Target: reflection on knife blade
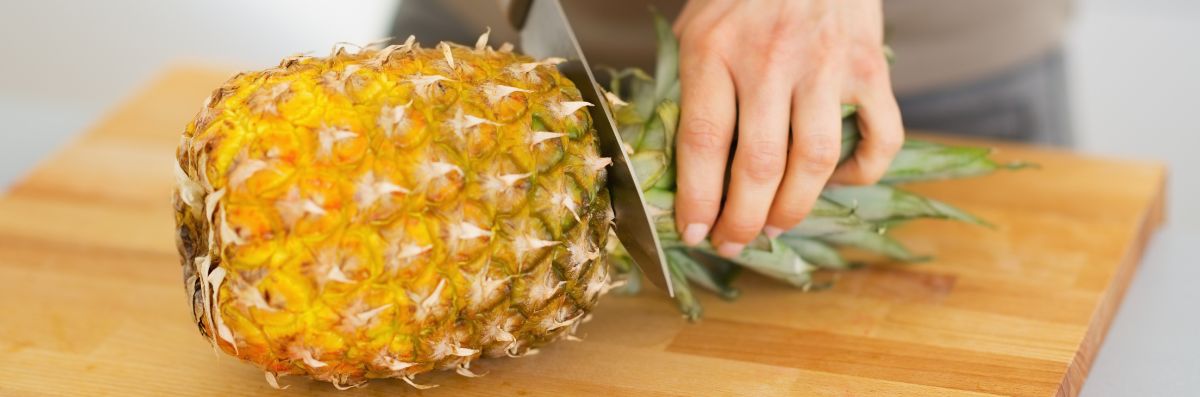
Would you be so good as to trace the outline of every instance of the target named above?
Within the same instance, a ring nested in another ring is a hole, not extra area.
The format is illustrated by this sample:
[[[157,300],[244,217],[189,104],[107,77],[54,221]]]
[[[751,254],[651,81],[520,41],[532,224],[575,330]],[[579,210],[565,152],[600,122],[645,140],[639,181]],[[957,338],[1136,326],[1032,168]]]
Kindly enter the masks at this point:
[[[569,61],[558,65],[563,74],[576,84],[584,100],[594,105],[590,110],[595,121],[594,126],[600,139],[602,154],[611,158],[613,163],[608,174],[608,182],[615,214],[616,234],[634,261],[655,285],[674,295],[673,286],[669,279],[670,272],[654,225],[644,203],[640,186],[624,150],[608,105],[595,81],[594,77],[577,42],[559,2],[555,0],[533,0],[521,31],[522,51],[529,55],[540,58],[560,57]]]

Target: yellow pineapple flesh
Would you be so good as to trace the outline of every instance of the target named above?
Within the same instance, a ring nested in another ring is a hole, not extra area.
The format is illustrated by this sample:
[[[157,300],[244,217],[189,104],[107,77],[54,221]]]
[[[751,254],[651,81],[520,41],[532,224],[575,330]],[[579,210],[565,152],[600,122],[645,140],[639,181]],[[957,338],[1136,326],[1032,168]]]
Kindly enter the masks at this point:
[[[470,362],[481,356],[520,356],[543,344],[570,335],[608,287],[609,277],[604,247],[612,217],[604,184],[606,160],[600,156],[590,118],[576,88],[556,70],[554,59],[541,61],[486,46],[486,35],[474,48],[444,43],[430,50],[409,42],[380,49],[338,50],[328,57],[292,57],[273,69],[237,75],[215,91],[184,133],[177,152],[179,185],[174,194],[178,245],[195,322],[216,348],[261,367],[273,385],[278,375],[307,375],[344,388],[363,384],[369,378],[400,378],[413,384],[413,376],[434,369],[453,369],[470,376]]]

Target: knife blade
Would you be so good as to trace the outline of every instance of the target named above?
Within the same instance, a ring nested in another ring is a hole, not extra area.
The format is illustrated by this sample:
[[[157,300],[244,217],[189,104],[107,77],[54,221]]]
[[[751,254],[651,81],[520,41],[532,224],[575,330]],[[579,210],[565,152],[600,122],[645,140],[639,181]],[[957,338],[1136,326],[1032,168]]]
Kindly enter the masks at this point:
[[[669,279],[669,269],[652,219],[644,204],[641,187],[631,166],[607,102],[586,60],[559,0],[513,0],[510,4],[510,20],[520,31],[520,44],[524,53],[535,58],[559,57],[568,60],[558,65],[562,74],[574,83],[581,93],[582,99],[595,105],[589,108],[599,140],[601,154],[613,160],[606,176],[615,218],[616,235],[637,265],[653,284],[674,296],[673,286]]]

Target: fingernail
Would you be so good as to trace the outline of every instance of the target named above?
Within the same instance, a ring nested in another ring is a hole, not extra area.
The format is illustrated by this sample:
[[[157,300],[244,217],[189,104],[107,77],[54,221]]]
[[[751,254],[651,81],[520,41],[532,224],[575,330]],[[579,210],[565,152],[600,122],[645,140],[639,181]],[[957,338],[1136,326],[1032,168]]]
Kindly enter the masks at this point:
[[[706,237],[709,229],[709,225],[698,223],[687,224],[684,232],[683,239],[684,244],[691,246],[698,244]]]
[[[767,226],[762,230],[768,237],[772,239],[776,238],[784,232],[784,229],[772,226]]]
[[[728,258],[732,258],[738,256],[745,246],[745,244],[730,242],[721,243],[718,249],[718,254]]]

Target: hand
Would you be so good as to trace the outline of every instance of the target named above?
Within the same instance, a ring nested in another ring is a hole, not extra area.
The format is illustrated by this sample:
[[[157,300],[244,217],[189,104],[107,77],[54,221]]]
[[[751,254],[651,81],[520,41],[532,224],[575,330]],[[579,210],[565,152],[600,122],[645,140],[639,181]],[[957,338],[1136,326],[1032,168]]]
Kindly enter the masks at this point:
[[[677,150],[678,178],[675,219],[687,245],[700,243],[711,229],[713,243],[722,256],[734,257],[762,231],[772,238],[798,224],[807,215],[827,181],[848,184],[871,184],[880,178],[903,143],[903,130],[898,107],[893,94],[882,42],[882,0],[690,0],[673,26],[680,40],[681,124]],[[840,108],[841,103],[860,105],[859,120],[863,138],[852,157],[838,168],[841,124]],[[721,207],[723,182],[736,124],[737,142],[723,211]]]

